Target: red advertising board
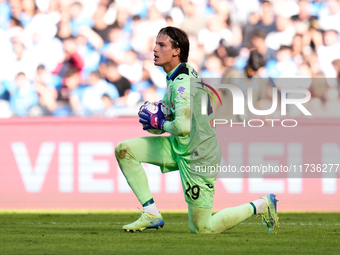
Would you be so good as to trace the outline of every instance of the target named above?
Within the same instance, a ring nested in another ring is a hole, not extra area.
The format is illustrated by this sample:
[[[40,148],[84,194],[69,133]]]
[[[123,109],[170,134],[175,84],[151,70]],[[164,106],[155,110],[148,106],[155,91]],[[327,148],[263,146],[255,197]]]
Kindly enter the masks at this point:
[[[142,130],[137,118],[100,119],[72,118],[61,119],[57,118],[22,119],[13,118],[0,121],[0,209],[135,209],[139,204],[119,169],[114,153],[115,145],[124,140],[149,134]],[[268,125],[261,128],[218,126],[218,135],[224,163],[240,167],[260,164],[265,165],[303,166],[315,164],[327,165],[340,163],[340,151],[339,120],[322,119],[301,121],[296,128],[272,127]],[[267,193],[276,193],[279,200],[279,209],[287,211],[340,211],[340,169],[334,170],[326,177],[316,171],[306,179],[304,175],[288,175],[278,178],[274,175],[266,174],[262,176],[267,178],[251,178],[243,173],[237,178],[218,178],[216,185],[216,192],[214,200],[214,211],[252,201]],[[162,174],[157,166],[144,164],[149,180],[149,185],[159,209],[187,209],[178,172]]]

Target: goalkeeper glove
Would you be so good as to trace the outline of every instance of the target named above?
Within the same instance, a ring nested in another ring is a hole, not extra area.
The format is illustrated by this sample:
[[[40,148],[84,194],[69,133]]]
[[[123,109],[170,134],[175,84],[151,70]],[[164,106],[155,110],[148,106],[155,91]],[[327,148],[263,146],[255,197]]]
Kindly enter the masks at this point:
[[[161,108],[162,104],[161,102],[150,103],[147,101],[141,107],[138,114],[140,118],[139,122],[143,124],[143,130],[154,129],[164,130],[164,128],[165,122],[169,121],[164,115]]]

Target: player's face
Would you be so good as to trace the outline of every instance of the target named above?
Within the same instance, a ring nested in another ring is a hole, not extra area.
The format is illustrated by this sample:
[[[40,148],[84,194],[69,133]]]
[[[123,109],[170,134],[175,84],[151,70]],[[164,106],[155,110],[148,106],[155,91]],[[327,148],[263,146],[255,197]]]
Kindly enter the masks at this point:
[[[174,58],[178,57],[179,55],[179,49],[174,49],[172,48],[171,39],[168,35],[160,34],[156,39],[156,44],[153,50],[154,52],[154,64],[158,66],[162,66],[163,68],[169,65],[173,62],[174,62]]]

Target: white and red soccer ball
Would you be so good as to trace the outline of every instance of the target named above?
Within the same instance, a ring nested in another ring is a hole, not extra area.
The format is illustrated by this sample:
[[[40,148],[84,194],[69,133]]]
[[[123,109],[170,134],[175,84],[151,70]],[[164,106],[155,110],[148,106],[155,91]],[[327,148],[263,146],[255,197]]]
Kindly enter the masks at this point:
[[[161,134],[165,132],[162,130],[157,129],[158,127],[158,118],[157,114],[160,109],[164,115],[168,120],[172,120],[173,116],[170,107],[168,107],[162,100],[158,102],[147,102],[142,106],[141,110],[145,109],[146,110],[150,113],[152,114],[150,120],[151,120],[151,124],[155,129],[150,129],[146,130],[150,133],[155,134]],[[160,107],[157,106],[161,103]],[[144,123],[143,126],[146,126]]]

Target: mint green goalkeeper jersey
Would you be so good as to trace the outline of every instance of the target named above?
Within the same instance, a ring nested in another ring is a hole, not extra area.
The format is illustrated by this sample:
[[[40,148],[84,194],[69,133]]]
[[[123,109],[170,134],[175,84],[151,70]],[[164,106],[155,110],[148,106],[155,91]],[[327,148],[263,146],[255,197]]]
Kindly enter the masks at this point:
[[[216,173],[212,174],[205,172],[201,172],[202,167],[215,166],[220,163],[221,155],[221,151],[216,136],[216,128],[212,126],[214,117],[209,99],[207,105],[207,114],[202,115],[202,94],[207,93],[203,90],[203,85],[198,82],[202,82],[196,71],[188,63],[181,63],[167,74],[167,92],[163,99],[167,105],[171,108],[174,119],[165,123],[164,130],[171,134],[170,139],[172,148],[178,157],[184,160],[186,167],[186,171],[180,171],[182,183],[187,202],[194,206],[204,207],[208,208],[212,206],[214,191],[214,186]],[[197,189],[193,190],[195,186],[199,186],[200,200],[197,196]],[[192,188],[192,194],[189,192]]]

